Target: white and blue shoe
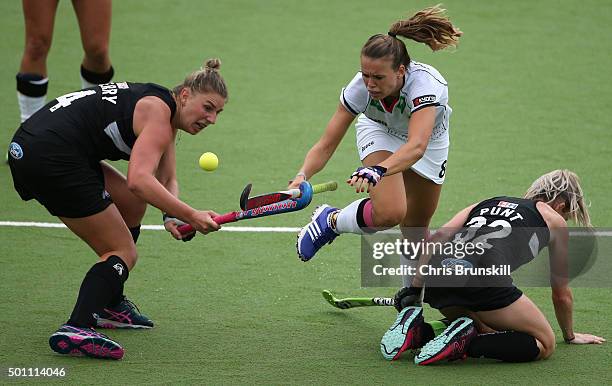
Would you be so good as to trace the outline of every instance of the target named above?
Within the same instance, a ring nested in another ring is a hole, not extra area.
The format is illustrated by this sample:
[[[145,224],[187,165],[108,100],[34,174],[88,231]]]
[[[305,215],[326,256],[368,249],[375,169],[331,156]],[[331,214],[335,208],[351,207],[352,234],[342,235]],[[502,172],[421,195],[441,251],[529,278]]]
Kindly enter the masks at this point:
[[[331,217],[338,209],[325,204],[316,208],[311,218],[311,222],[302,228],[298,235],[296,245],[298,256],[302,261],[308,261],[325,245],[330,243],[339,235],[331,226]]]

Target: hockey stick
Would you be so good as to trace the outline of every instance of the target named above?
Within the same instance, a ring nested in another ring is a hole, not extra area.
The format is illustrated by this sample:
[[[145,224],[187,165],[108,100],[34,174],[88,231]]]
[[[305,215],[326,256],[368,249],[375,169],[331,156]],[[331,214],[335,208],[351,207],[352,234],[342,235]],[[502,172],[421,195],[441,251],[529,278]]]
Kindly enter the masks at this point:
[[[291,212],[297,211],[302,209],[309,205],[312,199],[313,192],[315,188],[320,192],[320,188],[316,185],[313,187],[309,182],[305,181],[300,184],[300,197],[293,199],[289,199],[268,205],[247,210],[229,212],[212,218],[218,224],[222,224],[244,220]],[[193,227],[187,223],[178,227],[179,232],[184,235],[194,232]]]
[[[323,296],[326,301],[333,306],[340,309],[346,309],[359,307],[374,306],[394,306],[394,298],[380,297],[369,298],[363,297],[355,297],[339,299],[334,296],[329,290],[323,290],[322,293]]]
[[[273,203],[280,202],[289,199],[299,198],[302,192],[298,188],[287,190],[258,195],[250,198],[248,196],[252,184],[248,184],[242,192],[240,199],[240,208],[243,210],[247,210],[263,206],[269,205]],[[337,189],[337,182],[331,181],[326,183],[318,184],[312,186],[313,194],[321,193],[327,191],[333,191]]]
[[[241,210],[246,210],[246,204],[252,187],[252,183],[248,183],[243,190],[240,196],[240,206]]]

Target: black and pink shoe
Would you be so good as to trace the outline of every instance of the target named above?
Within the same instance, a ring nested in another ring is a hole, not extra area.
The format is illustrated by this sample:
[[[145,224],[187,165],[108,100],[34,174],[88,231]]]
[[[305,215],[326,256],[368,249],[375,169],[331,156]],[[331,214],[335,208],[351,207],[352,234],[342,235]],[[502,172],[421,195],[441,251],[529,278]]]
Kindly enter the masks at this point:
[[[127,297],[123,296],[121,302],[115,307],[104,308],[101,312],[93,314],[94,318],[96,321],[96,327],[100,328],[119,329],[151,329],[154,325],[153,321],[145,315],[141,313],[137,306],[131,301]]]
[[[109,359],[121,359],[124,354],[124,350],[119,344],[103,334],[97,332],[90,328],[74,327],[64,323],[49,339],[50,348],[57,353],[74,356],[86,356],[94,358]]]
[[[449,361],[463,359],[467,358],[467,353],[468,347],[471,341],[477,334],[477,332],[472,319],[465,317],[460,317],[454,321],[439,335],[430,341],[422,348],[420,352],[415,358],[415,363],[421,365],[426,365],[443,360]]]
[[[422,330],[424,323],[423,312],[422,307],[405,307],[398,315],[394,323],[387,331],[381,339],[380,348],[383,357],[388,360],[395,360],[399,358],[403,352],[409,349],[415,349],[423,346],[422,337]]]

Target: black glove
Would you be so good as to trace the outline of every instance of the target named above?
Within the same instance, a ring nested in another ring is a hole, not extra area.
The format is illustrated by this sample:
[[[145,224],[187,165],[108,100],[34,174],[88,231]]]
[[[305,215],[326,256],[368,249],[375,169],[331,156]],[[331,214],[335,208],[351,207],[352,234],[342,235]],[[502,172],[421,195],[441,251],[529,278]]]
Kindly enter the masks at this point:
[[[421,296],[422,288],[418,287],[411,287],[413,286],[401,288],[394,296],[394,306],[397,310],[399,312],[406,307],[411,306],[422,306],[421,300]]]

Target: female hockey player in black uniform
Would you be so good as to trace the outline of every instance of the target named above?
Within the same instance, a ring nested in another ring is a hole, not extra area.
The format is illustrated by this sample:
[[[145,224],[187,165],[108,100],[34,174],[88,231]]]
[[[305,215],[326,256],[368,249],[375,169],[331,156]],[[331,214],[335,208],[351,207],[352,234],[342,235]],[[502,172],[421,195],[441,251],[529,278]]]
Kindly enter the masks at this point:
[[[9,149],[9,163],[16,190],[23,200],[36,199],[95,251],[100,260],[87,273],[81,285],[76,304],[68,321],[50,337],[50,347],[57,353],[119,359],[125,352],[118,343],[95,331],[92,327],[149,328],[153,325],[123,294],[124,283],[137,260],[136,242],[147,203],[164,211],[165,228],[177,239],[184,238],[177,229],[178,220],[191,224],[198,231],[205,234],[220,228],[212,219],[217,213],[209,210],[196,210],[178,198],[175,157],[175,138],[179,129],[194,135],[210,124],[214,124],[228,97],[226,85],[219,71],[219,59],[209,59],[203,69],[188,76],[183,83],[172,90],[150,83],[108,83],[61,96],[46,105],[22,124],[14,136]],[[127,178],[103,160],[129,160]]]
[[[422,349],[415,359],[415,363],[425,365],[444,360],[461,359],[467,357],[484,357],[510,362],[524,362],[547,358],[554,352],[555,336],[549,322],[537,306],[513,284],[509,273],[535,258],[543,248],[548,247],[550,259],[550,281],[555,314],[565,342],[575,344],[601,344],[606,340],[594,335],[575,332],[573,326],[573,296],[568,284],[568,247],[569,233],[566,220],[571,219],[584,226],[590,227],[590,220],[578,177],[569,170],[555,170],[540,177],[532,185],[523,198],[495,197],[467,207],[458,213],[427,241],[435,243],[480,243],[483,251],[458,258],[446,255],[421,255],[418,273],[410,287],[401,289],[395,296],[395,305],[399,312],[395,322],[384,335],[381,342],[381,352],[386,359],[395,360],[407,349]],[[452,322],[440,335],[434,338],[431,326],[424,322],[421,307],[414,304],[425,281],[424,301],[438,310]],[[474,270],[508,266],[507,271],[496,274],[476,274],[468,279],[457,276],[444,276],[430,277],[422,276],[422,267],[446,268],[459,265]]]

